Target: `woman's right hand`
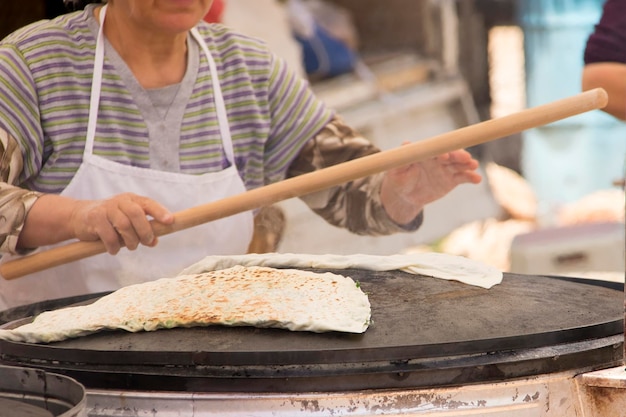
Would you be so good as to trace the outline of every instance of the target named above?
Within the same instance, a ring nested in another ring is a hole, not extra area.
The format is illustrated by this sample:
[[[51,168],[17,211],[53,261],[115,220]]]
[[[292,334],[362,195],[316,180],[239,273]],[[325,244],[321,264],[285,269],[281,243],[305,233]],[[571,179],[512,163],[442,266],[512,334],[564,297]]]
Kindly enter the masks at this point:
[[[149,217],[163,224],[172,224],[174,220],[173,214],[159,203],[149,198],[130,193],[123,193],[104,200],[77,201],[70,217],[70,223],[75,237],[84,241],[94,241],[99,239],[103,242],[108,253],[115,254],[124,246],[131,250],[136,249],[140,244],[151,247],[156,245],[158,240],[153,230]]]

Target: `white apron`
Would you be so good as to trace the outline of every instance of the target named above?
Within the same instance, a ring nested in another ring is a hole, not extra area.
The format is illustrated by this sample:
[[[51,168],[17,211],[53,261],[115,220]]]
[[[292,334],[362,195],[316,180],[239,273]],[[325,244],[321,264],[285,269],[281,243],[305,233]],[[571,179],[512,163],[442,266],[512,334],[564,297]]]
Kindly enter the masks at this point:
[[[160,237],[158,245],[152,248],[140,246],[132,252],[123,247],[117,255],[102,254],[9,281],[0,278],[0,310],[19,305],[28,304],[40,301],[117,289],[127,285],[175,275],[183,269],[210,254],[228,255],[245,253],[252,236],[253,228],[253,213],[247,212]],[[206,44],[195,28],[190,31],[208,58],[215,94],[215,101],[224,150],[231,166],[223,171],[201,175],[188,175],[122,165],[93,154],[104,57],[104,41],[103,28],[106,6],[100,11],[101,23],[97,41],[88,129],[83,161],[75,176],[61,195],[78,199],[103,199],[124,192],[130,192],[149,197],[161,203],[171,211],[175,212],[244,192],[246,188],[235,167],[233,148],[224,102],[219,83],[215,63]],[[4,262],[15,257],[2,257]]]

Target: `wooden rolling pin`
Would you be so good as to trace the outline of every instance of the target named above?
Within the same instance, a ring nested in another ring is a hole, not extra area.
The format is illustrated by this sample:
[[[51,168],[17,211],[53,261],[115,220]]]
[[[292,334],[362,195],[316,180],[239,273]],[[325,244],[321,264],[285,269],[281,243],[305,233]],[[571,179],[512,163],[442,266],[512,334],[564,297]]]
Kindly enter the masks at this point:
[[[547,104],[524,110],[510,115],[476,124],[393,149],[371,155],[255,189],[214,202],[191,208],[175,213],[175,221],[171,226],[153,222],[153,226],[157,236],[161,236],[291,198],[301,196],[370,175],[436,156],[440,154],[481,144],[589,111],[605,107],[608,101],[608,95],[604,89],[595,89]],[[0,267],[0,275],[9,280],[105,252],[105,247],[101,241],[83,242],[72,243],[3,263]]]

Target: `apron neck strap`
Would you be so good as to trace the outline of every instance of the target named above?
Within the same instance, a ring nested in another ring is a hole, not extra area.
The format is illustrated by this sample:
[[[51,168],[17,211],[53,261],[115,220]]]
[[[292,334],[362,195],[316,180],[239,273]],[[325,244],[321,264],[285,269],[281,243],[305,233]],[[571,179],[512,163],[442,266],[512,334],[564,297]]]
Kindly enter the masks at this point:
[[[98,111],[101,90],[104,56],[104,37],[103,30],[106,14],[107,4],[100,9],[100,24],[97,37],[91,91],[88,125],[84,155],[92,155],[94,145]]]
[[[107,4],[100,9],[100,25],[97,36],[92,84],[86,142],[84,156],[92,155],[94,145],[96,129],[98,117],[98,112],[103,74],[104,56],[104,33],[103,31],[106,14]],[[208,61],[214,93],[214,97],[220,133],[225,153],[228,160],[231,164],[234,164],[234,152],[225,104],[218,76],[216,63],[211,54],[206,43],[196,28],[191,28],[191,34],[199,45],[206,56]]]
[[[225,152],[228,159],[232,165],[234,162],[234,153],[225,104],[218,76],[218,73],[215,61],[211,54],[205,41],[199,33],[196,27],[191,29],[191,34],[201,47],[204,53],[207,58],[210,70],[214,94],[214,98],[219,125],[220,132]]]

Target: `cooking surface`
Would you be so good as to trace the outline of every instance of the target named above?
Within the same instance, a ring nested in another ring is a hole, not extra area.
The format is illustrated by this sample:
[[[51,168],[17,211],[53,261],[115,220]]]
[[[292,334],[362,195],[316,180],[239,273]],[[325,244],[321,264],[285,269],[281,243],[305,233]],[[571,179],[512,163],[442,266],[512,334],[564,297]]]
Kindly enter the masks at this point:
[[[620,328],[623,315],[622,292],[600,286],[583,284],[572,280],[545,277],[506,274],[502,283],[488,290],[455,282],[398,272],[377,272],[349,270],[340,272],[359,281],[372,306],[372,323],[364,334],[292,332],[280,329],[259,329],[248,327],[227,327],[219,326],[169,329],[152,332],[129,333],[124,331],[106,332],[47,345],[39,345],[44,350],[56,352],[71,349],[75,360],[102,363],[136,362],[135,352],[141,354],[141,363],[250,364],[353,362],[361,360],[402,359],[408,356],[426,356],[479,352],[519,347],[530,347],[578,340],[582,334],[592,337],[611,335],[614,328]],[[123,355],[97,355],[103,351],[120,351]],[[82,352],[89,358],[74,356]],[[23,345],[27,349],[38,345]]]
[[[299,369],[298,373],[324,374],[327,365],[334,365],[334,373],[346,374],[346,365],[368,368],[379,362],[383,367],[426,360],[441,363],[450,359],[466,357],[472,361],[484,354],[546,348],[555,345],[567,346],[583,341],[598,340],[623,333],[623,294],[621,288],[613,288],[607,283],[566,278],[505,274],[503,282],[488,290],[455,282],[398,272],[377,272],[358,270],[333,271],[350,276],[361,283],[361,288],[368,294],[372,307],[372,323],[364,334],[291,332],[286,330],[215,326],[199,328],[161,330],[154,332],[129,333],[122,331],[106,332],[47,345],[34,345],[1,341],[0,346],[0,360],[49,363],[53,369],[60,367],[88,369],[91,363],[95,369],[132,370],[137,373],[139,368],[153,372],[160,366],[169,366],[161,371],[169,375],[190,375],[197,377],[217,372],[221,377],[238,374],[237,367],[245,365],[248,376],[257,372],[264,377],[273,372],[271,378],[285,376],[285,369]],[[14,327],[18,318],[11,310],[3,313],[5,321],[15,321],[6,327]],[[614,345],[608,354],[611,361],[622,352]]]

